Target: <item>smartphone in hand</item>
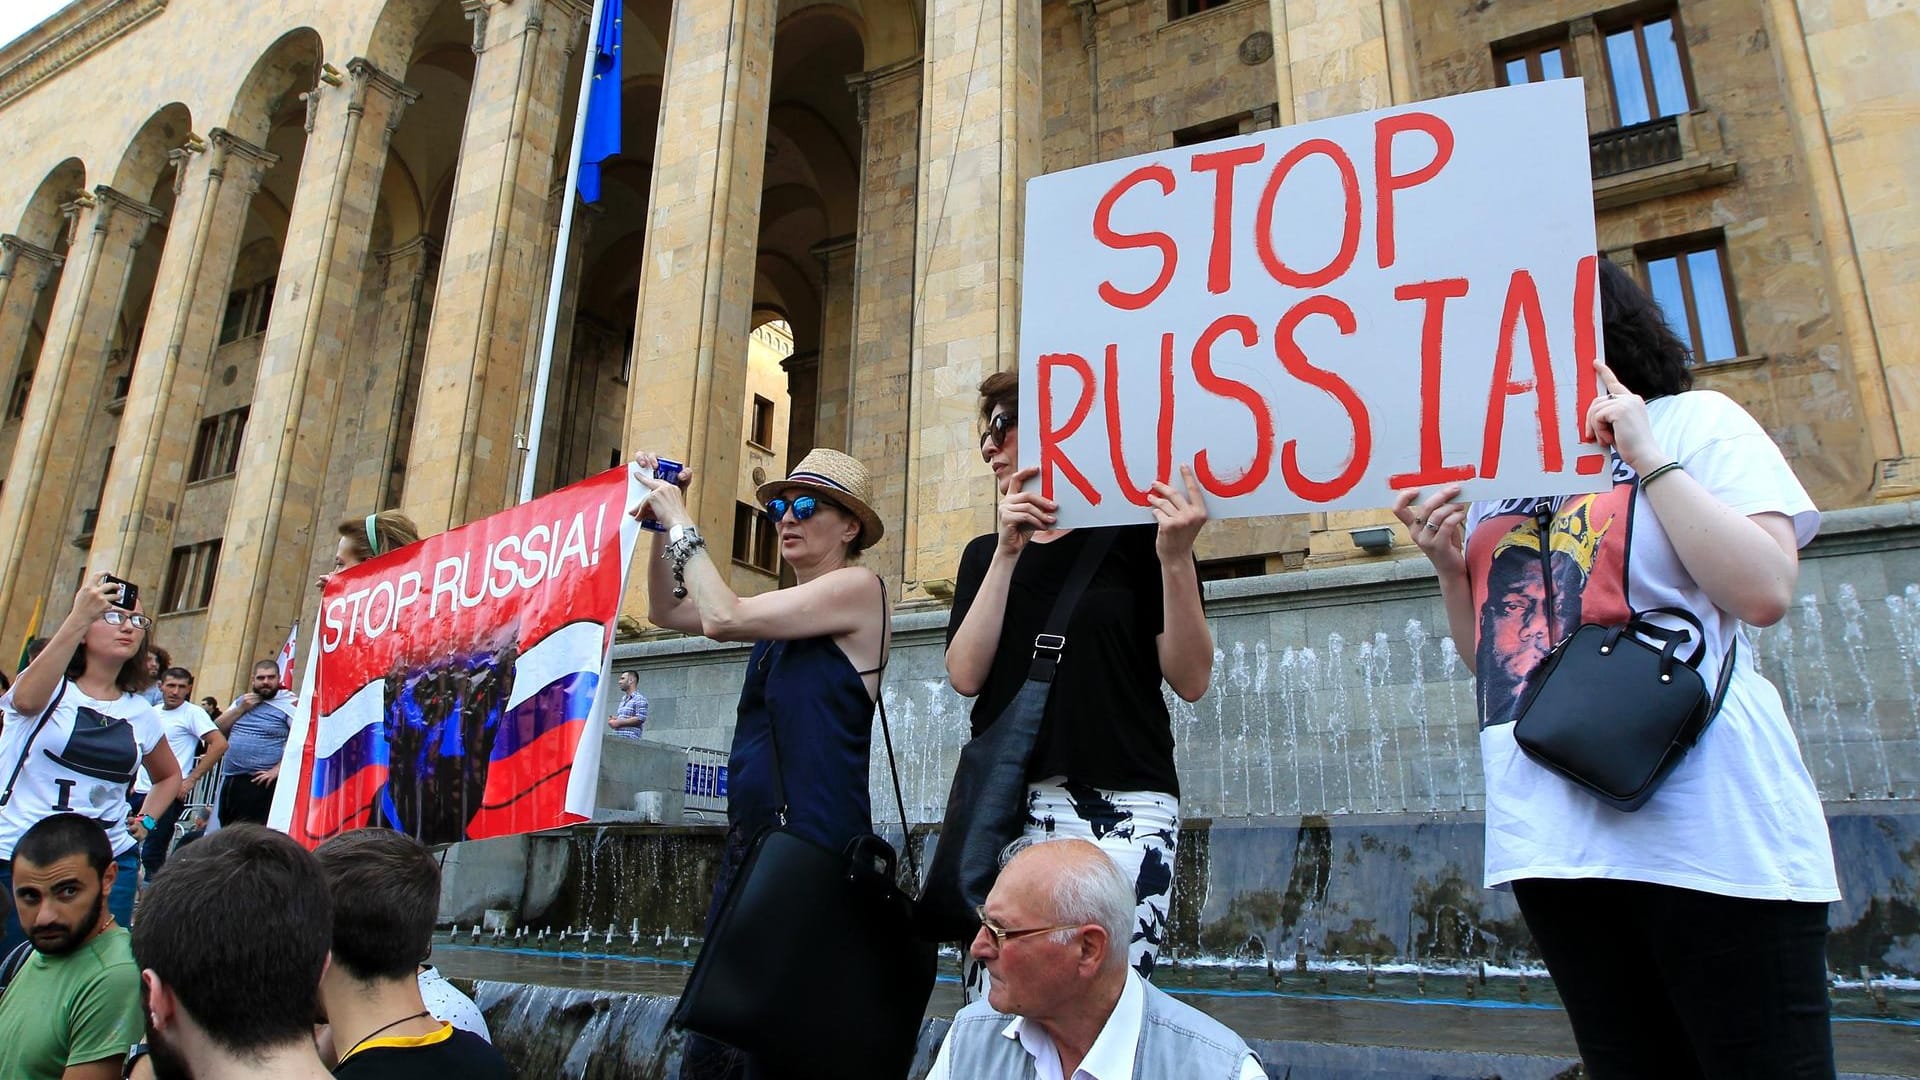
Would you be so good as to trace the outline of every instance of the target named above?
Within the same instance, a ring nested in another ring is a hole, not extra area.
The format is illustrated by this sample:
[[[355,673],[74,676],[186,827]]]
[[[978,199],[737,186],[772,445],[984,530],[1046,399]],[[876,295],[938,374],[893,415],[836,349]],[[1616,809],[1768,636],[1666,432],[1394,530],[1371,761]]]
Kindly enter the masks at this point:
[[[137,585],[111,575],[105,575],[105,583],[121,585],[120,597],[112,602],[114,606],[127,610],[133,610],[138,603],[139,589]]]

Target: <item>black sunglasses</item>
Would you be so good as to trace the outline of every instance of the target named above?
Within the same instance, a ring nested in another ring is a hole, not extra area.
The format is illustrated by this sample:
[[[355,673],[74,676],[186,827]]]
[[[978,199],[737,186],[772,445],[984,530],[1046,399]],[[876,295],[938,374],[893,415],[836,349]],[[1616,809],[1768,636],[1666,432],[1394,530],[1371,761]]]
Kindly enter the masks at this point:
[[[986,428],[980,433],[979,444],[984,451],[990,439],[995,445],[1004,446],[1010,430],[1017,426],[1017,418],[1013,412],[1008,411],[995,415],[990,419]]]
[[[809,519],[823,506],[841,509],[834,503],[808,495],[801,495],[790,501],[784,498],[775,498],[768,501],[765,506],[765,512],[770,522],[776,525],[784,518],[790,508],[796,521],[803,522]]]

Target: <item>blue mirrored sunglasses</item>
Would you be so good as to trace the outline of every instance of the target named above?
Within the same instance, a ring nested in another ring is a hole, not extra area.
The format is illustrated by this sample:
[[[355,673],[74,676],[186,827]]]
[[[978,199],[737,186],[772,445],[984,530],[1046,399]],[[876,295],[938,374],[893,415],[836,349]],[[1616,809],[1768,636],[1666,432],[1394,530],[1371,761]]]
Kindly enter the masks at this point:
[[[776,497],[765,504],[765,512],[769,520],[776,525],[784,518],[790,508],[796,521],[804,522],[810,518],[823,506],[836,506],[832,503],[809,495],[803,495],[790,500]]]

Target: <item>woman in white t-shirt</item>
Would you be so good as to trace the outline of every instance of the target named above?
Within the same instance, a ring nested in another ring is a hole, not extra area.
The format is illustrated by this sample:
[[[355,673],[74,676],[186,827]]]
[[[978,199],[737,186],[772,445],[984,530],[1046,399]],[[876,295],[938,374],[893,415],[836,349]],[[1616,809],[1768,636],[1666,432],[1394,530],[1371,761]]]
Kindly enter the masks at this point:
[[[1395,511],[1436,568],[1453,638],[1477,673],[1486,795],[1486,885],[1511,888],[1565,1004],[1591,1077],[1833,1077],[1826,983],[1827,904],[1840,898],[1825,817],[1779,697],[1739,643],[1722,709],[1696,745],[1638,812],[1619,812],[1525,756],[1511,733],[1525,682],[1555,642],[1585,623],[1620,626],[1634,612],[1664,607],[1685,610],[1689,644],[1704,641],[1699,671],[1711,688],[1743,622],[1765,627],[1786,615],[1797,574],[1797,551],[1816,534],[1820,516],[1771,439],[1741,407],[1718,392],[1692,391],[1687,352],[1639,284],[1602,258],[1599,279],[1607,361],[1597,366],[1602,389],[1584,419],[1596,440],[1611,449],[1613,488],[1600,494],[1460,505],[1458,486],[1400,495]]]
[[[98,821],[115,851],[106,907],[122,925],[130,924],[138,874],[138,843],[153,828],[154,820],[178,795],[181,775],[155,708],[138,693],[147,684],[148,616],[116,606],[122,588],[102,574],[80,588],[70,613],[0,701],[0,838],[0,887],[11,898],[11,858],[15,843],[35,823],[56,813],[77,812]],[[142,763],[154,782],[134,821],[129,821],[128,791]],[[4,903],[4,953],[24,938],[12,902]]]

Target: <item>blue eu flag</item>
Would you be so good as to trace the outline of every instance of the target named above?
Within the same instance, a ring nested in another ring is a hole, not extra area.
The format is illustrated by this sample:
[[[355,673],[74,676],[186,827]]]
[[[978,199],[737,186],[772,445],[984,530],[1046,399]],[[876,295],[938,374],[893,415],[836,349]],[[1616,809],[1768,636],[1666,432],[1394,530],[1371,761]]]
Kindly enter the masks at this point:
[[[621,26],[622,0],[606,0],[595,28],[592,58],[594,72],[587,96],[578,189],[583,202],[594,203],[601,197],[600,168],[602,162],[621,152],[622,31]]]

